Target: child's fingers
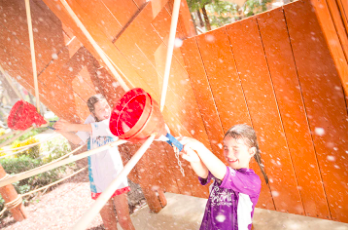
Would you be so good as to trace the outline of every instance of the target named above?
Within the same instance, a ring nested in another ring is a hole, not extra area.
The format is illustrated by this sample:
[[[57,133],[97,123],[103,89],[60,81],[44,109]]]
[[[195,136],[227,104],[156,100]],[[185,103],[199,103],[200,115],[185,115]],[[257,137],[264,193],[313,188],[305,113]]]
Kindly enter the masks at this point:
[[[192,158],[186,153],[182,153],[180,154],[182,158],[189,162],[193,161],[192,160]]]
[[[186,137],[178,137],[178,139],[177,137],[178,141],[184,145],[185,145],[190,142],[190,138]]]
[[[185,159],[185,160],[190,162],[190,158],[185,154],[182,154],[182,158]]]

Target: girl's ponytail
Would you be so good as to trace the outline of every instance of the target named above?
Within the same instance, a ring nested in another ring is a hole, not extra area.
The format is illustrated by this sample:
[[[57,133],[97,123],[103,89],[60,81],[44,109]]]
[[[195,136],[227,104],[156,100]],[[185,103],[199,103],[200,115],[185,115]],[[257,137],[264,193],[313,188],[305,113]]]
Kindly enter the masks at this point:
[[[268,184],[269,180],[267,175],[264,169],[264,165],[262,164],[261,159],[260,151],[258,149],[257,152],[254,156],[254,157],[260,168],[265,180],[266,184]]]

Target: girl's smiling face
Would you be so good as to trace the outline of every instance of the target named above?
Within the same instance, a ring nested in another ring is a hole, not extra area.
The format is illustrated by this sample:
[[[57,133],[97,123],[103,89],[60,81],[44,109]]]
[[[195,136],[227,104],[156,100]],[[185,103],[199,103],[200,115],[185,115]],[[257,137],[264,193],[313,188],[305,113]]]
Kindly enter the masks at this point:
[[[256,148],[247,146],[242,138],[236,139],[230,136],[226,136],[223,141],[224,147],[224,155],[229,166],[234,169],[249,168],[249,165],[250,159],[254,156],[256,152]]]
[[[94,104],[94,116],[100,121],[102,121],[109,118],[111,113],[111,109],[109,105],[105,99],[103,99]]]

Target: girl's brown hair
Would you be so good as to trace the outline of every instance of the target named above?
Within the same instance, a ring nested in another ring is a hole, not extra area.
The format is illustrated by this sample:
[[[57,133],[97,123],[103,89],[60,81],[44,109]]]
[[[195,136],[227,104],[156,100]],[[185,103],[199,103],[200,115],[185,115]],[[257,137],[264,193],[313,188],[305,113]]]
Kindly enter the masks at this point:
[[[98,121],[99,121],[95,115],[95,104],[100,101],[103,100],[105,100],[104,96],[100,94],[98,94],[91,96],[87,101],[87,105],[89,110],[94,116],[97,122]]]
[[[229,129],[226,133],[224,137],[229,136],[235,139],[242,139],[248,147],[255,147],[256,149],[256,153],[254,157],[260,168],[266,182],[268,185],[268,177],[264,169],[264,165],[262,163],[259,147],[255,130],[251,127],[245,124],[238,124]]]

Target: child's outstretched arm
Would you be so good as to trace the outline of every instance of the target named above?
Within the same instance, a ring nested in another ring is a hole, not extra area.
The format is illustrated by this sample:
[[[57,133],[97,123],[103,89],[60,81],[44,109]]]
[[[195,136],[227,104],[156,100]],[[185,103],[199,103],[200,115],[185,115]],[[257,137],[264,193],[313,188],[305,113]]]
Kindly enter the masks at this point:
[[[64,120],[58,120],[54,126],[54,128],[58,131],[63,131],[68,133],[71,132],[76,132],[80,131],[92,133],[92,129],[91,124],[76,124],[70,123]]]
[[[186,152],[182,153],[182,157],[186,160],[190,162],[191,166],[197,175],[198,176],[201,178],[205,179],[209,176],[208,175],[209,172],[207,168],[198,156],[192,149],[188,149]]]
[[[104,120],[99,122],[95,122],[86,124],[74,124],[67,122],[63,120],[59,120],[54,126],[54,128],[58,131],[62,130],[63,131],[72,133],[81,132],[86,132],[90,134],[92,136],[114,136],[111,132],[109,128],[109,120]]]
[[[195,139],[187,137],[183,137],[178,140],[184,145],[184,149],[182,150],[186,155],[191,154],[191,151],[195,151],[198,155],[203,165],[218,179],[223,180],[226,174],[227,170],[227,168],[225,164],[208,149],[200,142]],[[205,177],[201,177],[203,178],[207,178],[208,174],[208,172],[207,171]]]
[[[74,133],[66,132],[62,131],[58,131],[58,133],[59,133],[67,139],[74,144],[76,144],[77,145],[82,143],[82,142],[81,138]]]

